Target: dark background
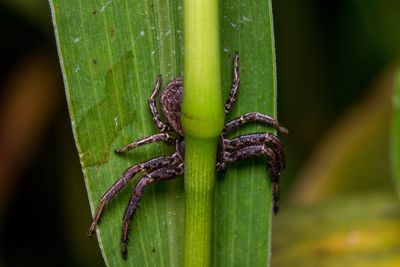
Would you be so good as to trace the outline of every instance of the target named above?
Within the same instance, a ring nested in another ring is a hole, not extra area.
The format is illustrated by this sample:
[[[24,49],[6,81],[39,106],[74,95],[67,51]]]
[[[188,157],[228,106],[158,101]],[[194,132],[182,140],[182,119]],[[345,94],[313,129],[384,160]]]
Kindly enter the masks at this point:
[[[0,1],[0,25],[2,36],[0,44],[0,266],[103,266],[102,259],[96,241],[87,239],[86,231],[90,221],[90,213],[77,153],[74,145],[56,50],[48,3],[44,1]],[[390,102],[378,103],[368,97],[373,90],[387,90],[371,85],[397,61],[400,50],[400,1],[347,0],[329,1],[304,1],[274,0],[273,4],[278,76],[278,118],[292,133],[287,137],[283,137],[288,161],[287,169],[282,177],[283,189],[283,209],[290,209],[292,202],[288,200],[296,194],[298,181],[318,162],[318,151],[329,142],[329,138],[338,126],[354,108],[368,99],[372,105],[390,105]],[[387,140],[370,140],[382,144],[382,154],[371,155],[381,159],[389,177],[387,149]],[[380,167],[373,164],[366,167],[369,173],[377,173]],[[370,184],[386,186],[388,179]],[[388,121],[390,113],[384,113],[382,120]]]

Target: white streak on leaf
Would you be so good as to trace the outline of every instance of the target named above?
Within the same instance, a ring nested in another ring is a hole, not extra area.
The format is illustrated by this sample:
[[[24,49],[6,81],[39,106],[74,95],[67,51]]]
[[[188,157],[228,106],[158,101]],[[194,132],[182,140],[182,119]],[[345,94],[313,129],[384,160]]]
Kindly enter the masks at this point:
[[[112,0],[109,1],[105,4],[104,4],[100,10],[100,12],[104,12],[107,7],[112,3]]]

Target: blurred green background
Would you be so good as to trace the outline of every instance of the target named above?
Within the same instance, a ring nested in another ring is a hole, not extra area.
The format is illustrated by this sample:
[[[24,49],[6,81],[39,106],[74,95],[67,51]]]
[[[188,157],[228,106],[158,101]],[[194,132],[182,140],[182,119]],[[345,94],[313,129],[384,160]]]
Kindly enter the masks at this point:
[[[390,166],[390,121],[394,71],[397,67],[400,50],[400,1],[345,0],[333,1],[304,1],[274,0],[273,4],[278,76],[278,113],[280,122],[290,130],[290,135],[282,138],[287,156],[287,168],[282,177],[282,211],[274,218],[272,266],[400,266],[400,206],[394,188]],[[2,0],[0,4],[1,33],[0,52],[0,266],[104,266],[95,240],[89,240],[85,234],[90,222],[89,208],[77,154],[72,136],[48,4],[45,0],[18,1]]]

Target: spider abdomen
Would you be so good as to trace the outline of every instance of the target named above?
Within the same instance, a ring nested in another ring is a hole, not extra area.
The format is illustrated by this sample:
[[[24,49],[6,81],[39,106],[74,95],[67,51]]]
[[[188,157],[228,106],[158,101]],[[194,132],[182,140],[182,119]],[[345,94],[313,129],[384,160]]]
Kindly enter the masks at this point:
[[[161,97],[161,107],[165,117],[169,124],[173,129],[177,133],[181,136],[183,136],[183,130],[180,123],[181,106],[182,102],[183,88],[183,81],[181,77],[177,77],[169,82],[165,87],[162,92]]]

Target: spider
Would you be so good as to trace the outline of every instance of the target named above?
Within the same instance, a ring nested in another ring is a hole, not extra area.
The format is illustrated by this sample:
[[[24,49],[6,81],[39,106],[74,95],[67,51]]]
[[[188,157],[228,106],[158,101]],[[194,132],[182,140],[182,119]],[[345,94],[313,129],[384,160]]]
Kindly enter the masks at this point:
[[[88,232],[89,238],[93,234],[106,205],[121,191],[136,174],[140,173],[144,174],[136,184],[123,217],[121,241],[121,256],[126,259],[129,225],[135,214],[142,196],[145,186],[157,182],[175,178],[183,174],[184,170],[184,133],[180,121],[180,114],[183,91],[183,80],[179,77],[175,78],[166,85],[161,95],[161,106],[166,122],[161,119],[156,103],[156,99],[162,83],[162,77],[158,76],[152,93],[148,101],[153,120],[160,133],[134,141],[127,145],[116,149],[114,153],[123,153],[142,145],[163,141],[175,145],[176,150],[172,155],[157,157],[132,166],[125,170],[122,175],[104,194],[101,198]],[[275,215],[279,210],[279,182],[280,174],[284,167],[284,161],[283,148],[277,136],[268,132],[247,134],[231,139],[225,138],[226,134],[236,129],[246,122],[254,121],[264,123],[272,126],[281,133],[288,134],[287,130],[271,117],[257,112],[251,112],[240,116],[225,124],[219,140],[216,168],[217,171],[223,171],[227,168],[227,164],[256,156],[265,156],[272,186],[273,210]],[[225,104],[225,113],[228,114],[232,109],[239,86],[239,57],[236,52],[233,59],[233,79],[229,96]]]

